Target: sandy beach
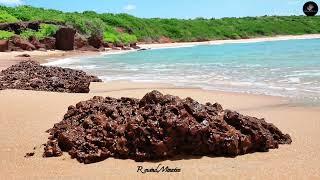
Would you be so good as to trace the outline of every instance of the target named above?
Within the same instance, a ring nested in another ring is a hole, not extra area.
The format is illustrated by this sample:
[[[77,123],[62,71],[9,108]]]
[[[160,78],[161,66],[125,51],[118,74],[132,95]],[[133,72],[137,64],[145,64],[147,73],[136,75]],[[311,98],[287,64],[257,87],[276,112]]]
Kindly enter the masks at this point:
[[[186,42],[174,43],[154,44],[139,44],[140,47],[148,49],[171,48],[181,47],[185,47],[199,45],[215,45],[226,44],[245,43],[253,43],[260,42],[277,41],[290,40],[309,39],[318,39],[320,38],[320,34],[309,34],[307,35],[288,35],[269,37],[260,37],[247,39],[227,40],[218,40],[199,42]]]
[[[116,81],[105,83],[91,83],[89,94],[74,94],[12,90],[6,90],[0,91],[0,132],[1,136],[0,143],[0,173],[4,179],[117,179],[215,179],[320,179],[320,155],[318,151],[320,144],[318,138],[320,134],[320,107],[305,107],[292,104],[288,99],[270,96],[256,95],[203,90],[194,88],[181,88],[166,84],[144,83],[138,83],[122,81]],[[48,135],[45,131],[61,120],[66,112],[69,105],[74,105],[80,101],[89,99],[94,96],[131,97],[140,98],[148,92],[155,89],[165,94],[170,94],[182,97],[190,97],[202,103],[209,102],[222,104],[224,108],[238,111],[244,114],[264,118],[269,122],[273,123],[284,132],[290,134],[294,143],[290,145],[283,145],[279,148],[266,153],[257,153],[240,156],[234,158],[212,157],[185,157],[159,162],[151,162],[139,163],[132,160],[120,160],[111,158],[101,162],[88,165],[80,164],[66,153],[60,158],[42,158],[43,144],[47,141]],[[87,55],[97,55],[97,52],[81,53],[76,51],[68,53],[59,51],[37,52],[12,52],[0,53],[0,70],[25,59],[16,57],[17,55],[26,53],[31,55],[31,58],[42,63],[68,57]],[[296,39],[320,38],[320,35],[304,35],[302,36],[284,36],[243,40],[233,40],[187,43],[157,44],[140,44],[141,48],[161,48],[180,47],[207,44],[241,43]],[[182,169],[180,173],[156,173],[142,174],[137,172],[138,166],[146,168],[155,168],[160,164],[174,168]],[[26,153],[35,151],[35,156],[28,158],[24,157]]]
[[[1,136],[0,151],[1,160],[0,171],[3,178],[8,179],[85,179],[94,177],[94,179],[130,179],[134,178],[145,179],[161,179],[165,178],[176,179],[283,179],[320,179],[320,154],[316,151],[320,148],[319,135],[320,122],[318,118],[320,114],[319,108],[308,108],[291,106],[285,99],[275,97],[208,91],[197,89],[183,89],[163,84],[146,84],[126,82],[113,82],[111,83],[96,83],[91,85],[91,92],[87,94],[70,94],[13,90],[5,90],[0,92],[0,115],[1,123],[0,128]],[[154,162],[138,163],[131,160],[119,160],[111,158],[102,162],[88,165],[84,165],[72,160],[66,152],[62,158],[42,158],[43,148],[42,144],[46,142],[48,135],[45,131],[61,120],[68,106],[76,103],[82,100],[86,100],[94,96],[133,97],[141,98],[145,93],[157,88],[163,93],[167,93],[184,97],[190,96],[201,102],[219,102],[226,108],[236,110],[242,113],[259,117],[265,117],[267,121],[273,123],[285,132],[292,136],[293,141],[292,145],[284,145],[267,153],[257,153],[240,156],[235,158],[207,157],[181,157],[181,160],[169,160],[161,162]],[[142,166],[146,168],[156,167],[159,163],[172,168],[180,168],[182,173],[159,173],[142,174],[137,172],[137,166]],[[24,158],[25,153],[33,151],[36,146],[35,156],[28,158]]]

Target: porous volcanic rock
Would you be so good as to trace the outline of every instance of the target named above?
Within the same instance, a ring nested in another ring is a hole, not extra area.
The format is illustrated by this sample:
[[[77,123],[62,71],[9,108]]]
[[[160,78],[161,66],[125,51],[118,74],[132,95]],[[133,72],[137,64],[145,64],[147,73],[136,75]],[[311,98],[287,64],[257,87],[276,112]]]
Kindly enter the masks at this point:
[[[88,76],[85,72],[81,71],[64,68],[56,67],[51,67],[41,66],[38,62],[30,61],[24,61],[18,64],[12,66],[7,69],[0,72],[0,89],[20,89],[25,90],[48,91],[60,92],[77,93],[87,93],[91,90],[89,88],[90,82],[101,82],[101,80],[94,76]]]
[[[72,28],[65,27],[61,27],[56,33],[56,49],[61,50],[69,51],[70,50],[74,50],[74,46],[76,30]]]
[[[51,134],[45,148],[44,157],[62,156],[62,152],[68,152],[72,158],[76,158],[79,162],[90,163],[101,161],[110,157],[125,159],[129,158],[137,161],[158,160],[168,159],[177,155],[194,155],[223,156],[232,157],[248,153],[259,152],[265,152],[271,149],[278,148],[278,144],[290,144],[291,140],[290,136],[281,132],[278,128],[262,119],[241,115],[238,113],[223,109],[221,105],[208,103],[204,105],[190,98],[182,99],[178,97],[169,95],[164,95],[157,91],[152,91],[144,96],[141,100],[130,98],[123,98],[117,99],[109,97],[95,97],[87,101],[80,102],[74,106],[70,106],[62,121],[54,125],[54,127],[47,131]]]

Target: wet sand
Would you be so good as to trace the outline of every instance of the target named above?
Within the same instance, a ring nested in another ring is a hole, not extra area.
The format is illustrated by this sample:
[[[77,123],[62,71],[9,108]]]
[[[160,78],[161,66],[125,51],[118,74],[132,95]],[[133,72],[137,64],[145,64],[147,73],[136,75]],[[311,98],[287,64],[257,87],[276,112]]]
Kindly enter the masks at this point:
[[[185,89],[163,84],[153,84],[122,82],[113,82],[111,83],[93,83],[89,94],[72,94],[13,90],[0,91],[0,156],[1,160],[0,167],[0,173],[3,179],[124,179],[253,179],[320,179],[320,140],[320,108],[314,107],[300,107],[292,105],[285,99],[276,97],[200,90],[202,89]],[[48,135],[45,131],[61,120],[69,105],[73,105],[82,100],[86,100],[94,96],[131,97],[141,98],[146,93],[155,89],[167,93],[184,97],[190,96],[201,102],[218,102],[227,108],[249,115],[266,118],[268,122],[272,122],[285,133],[289,133],[294,141],[291,145],[283,145],[278,149],[265,153],[257,153],[240,156],[234,158],[212,157],[187,157],[159,162],[138,163],[131,160],[120,160],[111,158],[99,163],[84,165],[72,160],[66,152],[63,157],[55,158],[42,158],[43,148],[42,144],[46,142]],[[145,174],[137,173],[138,165],[147,168],[156,168],[160,163],[171,168],[181,168],[181,173],[149,173]],[[28,158],[24,158],[25,153],[35,151],[35,156]]]
[[[87,51],[65,51],[53,50],[49,50],[47,51],[24,51],[4,52],[0,52],[0,71],[10,66],[25,60],[27,60],[31,59],[40,63],[45,63],[53,61],[60,59],[71,57],[73,57],[82,56],[80,57],[86,56],[99,55],[99,52]],[[17,57],[20,55],[24,55],[22,54],[27,54],[31,56],[29,57]]]

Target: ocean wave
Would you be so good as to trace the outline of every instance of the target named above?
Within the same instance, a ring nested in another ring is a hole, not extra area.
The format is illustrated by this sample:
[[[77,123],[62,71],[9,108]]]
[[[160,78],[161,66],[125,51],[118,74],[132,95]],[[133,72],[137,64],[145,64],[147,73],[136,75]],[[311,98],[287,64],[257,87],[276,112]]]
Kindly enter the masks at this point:
[[[48,66],[58,66],[65,65],[73,63],[78,62],[82,59],[79,58],[65,58],[57,60],[56,60],[46,63],[45,63],[41,65]]]

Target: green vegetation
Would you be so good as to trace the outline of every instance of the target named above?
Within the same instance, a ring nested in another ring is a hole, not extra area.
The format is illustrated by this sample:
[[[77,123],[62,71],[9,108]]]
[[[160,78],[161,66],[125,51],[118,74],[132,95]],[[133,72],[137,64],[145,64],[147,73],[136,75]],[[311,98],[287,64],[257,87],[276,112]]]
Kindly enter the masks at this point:
[[[17,22],[18,20],[17,18],[11,15],[6,11],[4,11],[0,10],[0,23],[2,23],[9,22],[7,23]]]
[[[28,39],[33,36],[40,40],[44,39],[45,37],[49,37],[54,35],[58,29],[58,27],[54,25],[45,24],[41,24],[40,27],[39,31],[29,30],[28,30],[21,32],[20,36],[25,39]]]
[[[0,40],[6,40],[12,37],[14,34],[13,32],[5,31],[0,30]]]
[[[167,19],[153,18],[149,19],[143,18],[139,18],[126,14],[113,14],[107,13],[99,14],[92,11],[88,11],[81,13],[76,12],[72,13],[40,8],[36,8],[28,6],[10,7],[0,6],[1,15],[0,20],[9,22],[18,20],[22,21],[39,20],[44,20],[60,22],[75,27],[78,31],[84,35],[89,36],[93,34],[102,35],[106,42],[117,43],[122,43],[126,44],[138,41],[151,42],[157,41],[162,37],[166,37],[176,41],[200,41],[220,39],[233,39],[280,35],[292,35],[320,33],[320,16],[313,17],[297,16],[271,16],[255,17],[233,18],[211,19],[198,18],[194,19]],[[34,32],[24,32],[25,36],[33,33],[41,37],[51,34],[49,33],[40,33],[40,35]],[[1,16],[7,16],[11,18],[1,18]]]

